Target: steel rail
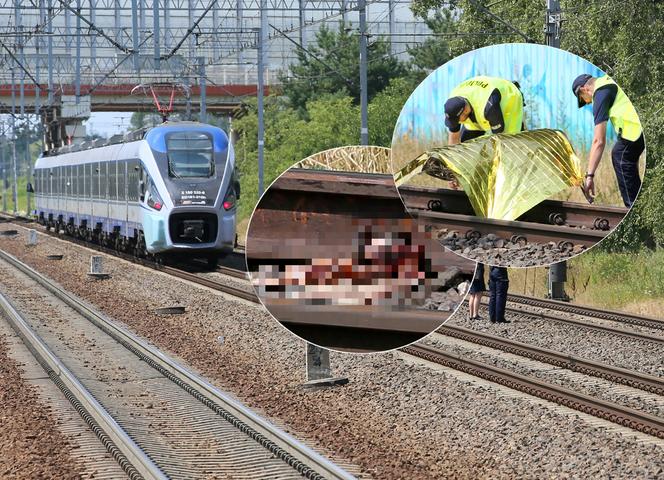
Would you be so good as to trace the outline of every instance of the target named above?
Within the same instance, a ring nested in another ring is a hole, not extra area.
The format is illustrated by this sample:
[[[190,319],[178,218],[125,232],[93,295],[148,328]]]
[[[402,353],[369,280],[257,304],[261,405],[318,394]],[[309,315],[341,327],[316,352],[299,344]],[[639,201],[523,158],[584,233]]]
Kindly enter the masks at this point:
[[[645,334],[628,330],[600,325],[555,315],[548,314],[523,310],[513,307],[507,305],[506,310],[514,314],[554,321],[557,322],[569,324],[581,327],[625,336],[655,343],[664,343],[664,337]]]
[[[159,372],[241,431],[280,458],[307,478],[319,480],[324,478],[351,479],[355,477],[257,414],[230,395],[218,389],[125,328],[99,313],[88,303],[67,292],[54,282],[6,252],[0,250],[0,257],[25,274],[129,350]]]
[[[399,349],[404,353],[469,374],[473,376],[517,390],[539,398],[559,404],[573,409],[664,440],[664,419],[655,416],[571,390],[566,388],[470,359],[439,349],[421,345],[414,345]]]
[[[71,236],[63,237],[57,233],[47,229],[44,233],[51,237],[66,241],[114,256],[132,263],[163,272],[181,279],[185,280],[255,303],[260,303],[254,292],[241,289],[212,280],[181,269],[169,266],[165,266],[149,260],[118,251],[108,247]],[[245,274],[240,274],[241,271],[225,267],[217,267],[219,271],[224,270],[222,273],[239,278],[247,278]]]
[[[240,270],[229,267],[223,266],[217,266],[216,271],[225,275],[236,278],[245,280],[249,280],[248,272],[245,270]]]
[[[420,209],[409,209],[409,213],[414,217],[422,220],[431,225],[461,230],[463,234],[478,232],[482,235],[494,234],[498,237],[509,239],[515,236],[522,236],[529,242],[569,242],[589,247],[594,245],[604,238],[609,232],[607,231],[537,223],[520,221],[512,221],[483,218],[471,215],[449,213]]]
[[[609,230],[615,227],[624,217],[627,213],[628,209],[621,207],[598,205],[574,202],[553,200],[545,200],[520,216],[515,220],[535,223],[556,225],[581,226],[592,229]],[[399,187],[399,193],[407,208],[409,209],[438,211],[459,214],[474,215],[474,210],[465,192],[458,190],[431,188],[406,185]]]
[[[147,455],[130,437],[107,411],[81,383],[75,375],[66,367],[40,338],[6,297],[0,293],[0,307],[13,328],[41,366],[70,402],[99,439],[107,450],[131,479],[155,479],[164,480],[168,477],[153,462]]]
[[[508,294],[508,301],[521,304],[555,310],[567,313],[572,313],[589,317],[657,329],[664,330],[664,319],[636,315],[624,312],[601,309],[589,306],[573,304],[566,302],[548,299],[542,299],[516,294]]]
[[[151,265],[151,267],[159,271],[161,271],[178,278],[185,280],[240,298],[258,304],[260,302],[256,294],[252,291],[250,291],[228,285],[184,270],[168,266],[161,266]]]
[[[651,375],[641,373],[619,367],[616,367],[567,354],[527,344],[502,337],[487,334],[470,329],[451,325],[444,325],[435,332],[438,334],[466,341],[491,348],[584,374],[608,380],[659,395],[664,395],[664,379]]]

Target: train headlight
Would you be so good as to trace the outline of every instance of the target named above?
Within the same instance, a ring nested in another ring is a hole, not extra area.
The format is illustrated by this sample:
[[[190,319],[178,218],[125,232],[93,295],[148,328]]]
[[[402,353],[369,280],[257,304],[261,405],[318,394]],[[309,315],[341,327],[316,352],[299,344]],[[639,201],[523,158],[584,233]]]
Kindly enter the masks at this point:
[[[237,197],[234,188],[231,186],[228,191],[226,195],[222,204],[224,209],[228,211],[228,210],[232,209],[235,205],[237,200]]]
[[[147,205],[152,208],[158,211],[162,209],[163,205],[163,201],[158,193],[154,184],[151,181],[149,184],[147,199]]]

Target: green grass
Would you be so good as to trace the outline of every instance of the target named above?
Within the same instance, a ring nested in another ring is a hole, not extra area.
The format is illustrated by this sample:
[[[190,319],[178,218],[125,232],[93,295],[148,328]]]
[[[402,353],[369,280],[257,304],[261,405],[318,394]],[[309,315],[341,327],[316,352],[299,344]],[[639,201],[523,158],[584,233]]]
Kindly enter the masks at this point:
[[[569,261],[568,278],[565,289],[574,303],[590,305],[657,317],[664,317],[664,249],[654,251],[646,250],[636,253],[610,253],[594,250],[583,254]],[[531,269],[510,269],[510,289],[512,293],[543,296],[547,293],[547,270],[543,268]]]
[[[21,214],[27,214],[27,193],[26,189],[27,181],[25,176],[18,177],[17,202],[17,206],[15,209],[12,192],[13,176],[8,178],[9,182],[9,186],[6,190],[2,189],[2,182],[0,178],[0,209],[4,204],[4,198],[6,195],[7,205],[7,211],[12,212],[16,211]],[[31,199],[31,208],[34,208],[34,196]]]

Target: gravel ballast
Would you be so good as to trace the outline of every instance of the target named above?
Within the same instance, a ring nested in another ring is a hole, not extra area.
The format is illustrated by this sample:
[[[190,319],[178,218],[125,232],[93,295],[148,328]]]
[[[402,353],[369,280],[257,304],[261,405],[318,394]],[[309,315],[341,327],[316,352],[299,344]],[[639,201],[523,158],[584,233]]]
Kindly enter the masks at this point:
[[[437,232],[438,238],[441,245],[466,258],[489,265],[509,267],[525,267],[544,266],[566,260],[581,253],[587,249],[584,245],[557,244],[556,242],[541,243],[535,242],[522,244],[491,234],[477,238],[466,238],[457,232],[444,229]]]
[[[182,359],[221,388],[228,390],[250,406],[260,410],[301,438],[338,458],[360,466],[373,478],[504,478],[601,477],[652,478],[662,474],[662,449],[593,426],[576,417],[561,414],[533,400],[502,395],[495,388],[462,380],[447,369],[433,369],[407,362],[397,353],[365,355],[331,353],[333,374],[350,378],[347,386],[324,390],[304,390],[304,344],[286,331],[263,310],[116,259],[104,257],[104,269],[111,274],[110,280],[98,281],[87,279],[91,251],[40,236],[39,246],[25,249],[25,230],[13,239],[0,238],[0,247],[38,269],[171,354]],[[160,317],[152,312],[157,307],[178,304],[187,306],[185,315]],[[46,261],[46,253],[65,253],[63,261]]]
[[[612,402],[656,416],[664,417],[664,397],[637,389],[592,376],[556,367],[549,364],[529,359],[488,347],[478,345],[465,341],[439,334],[435,334],[426,338],[425,344],[451,352],[464,358],[468,358],[527,376],[531,376],[553,384],[563,386],[572,390]]]
[[[8,348],[4,334],[0,334],[0,478],[9,479],[48,478],[71,479],[80,478],[79,469],[72,457],[72,446],[56,426],[57,422],[49,407],[41,402],[34,387],[26,383],[22,377],[23,373],[21,366],[8,355]],[[0,322],[5,322],[4,318],[0,318]]]
[[[512,322],[508,324],[491,324],[488,319],[488,309],[484,306],[480,307],[481,320],[469,320],[468,315],[468,307],[465,302],[448,324],[471,329],[481,332],[495,335],[524,343],[623,368],[660,377],[664,376],[664,348],[662,344],[625,336],[541,318],[535,314],[507,312],[504,317]]]

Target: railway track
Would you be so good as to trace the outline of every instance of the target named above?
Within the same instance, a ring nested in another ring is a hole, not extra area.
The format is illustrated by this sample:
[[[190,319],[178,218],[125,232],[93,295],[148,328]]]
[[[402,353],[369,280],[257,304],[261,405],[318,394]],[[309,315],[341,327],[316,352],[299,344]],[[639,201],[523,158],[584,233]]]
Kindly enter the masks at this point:
[[[553,201],[545,201],[524,214],[514,221],[510,221],[482,218],[476,216],[468,199],[464,192],[446,189],[439,189],[406,186],[400,187],[399,192],[410,213],[427,224],[457,232],[459,236],[467,238],[485,236],[491,234],[517,244],[555,242],[561,248],[571,248],[575,245],[592,246],[602,239],[620,222],[627,212],[626,208],[589,205],[571,202]]]
[[[293,329],[297,335],[329,346],[360,352],[391,349],[413,342],[432,331],[448,318],[451,313],[414,309],[408,312],[407,322],[404,322],[404,311],[375,310],[368,306],[362,306],[355,308],[342,308],[331,306],[313,306],[304,310],[292,309],[270,304],[269,310]],[[213,278],[202,261],[186,266],[176,266],[164,265],[82,240],[48,231],[47,235],[112,255],[130,262],[154,269],[183,280],[260,305],[261,302],[249,284],[246,271],[219,265],[214,272],[247,281],[247,289]]]
[[[654,335],[621,328],[598,324],[586,321],[565,317],[563,312],[554,312],[550,314],[540,312],[536,312],[513,307],[508,305],[505,311],[511,313],[512,317],[535,318],[562,323],[588,329],[627,337],[659,344],[664,344],[664,336]]]
[[[260,303],[253,290],[247,290],[229,285],[201,275],[201,272],[210,272],[203,262],[195,262],[193,271],[159,263],[149,259],[141,258],[94,243],[73,237],[67,236],[45,229],[41,229],[42,233],[52,237],[98,251],[149,268],[162,271],[178,278],[185,280],[255,303]],[[233,268],[220,265],[216,267],[216,271],[225,275],[244,280],[248,280],[246,272]],[[19,218],[19,223],[32,223],[31,219]],[[3,221],[10,222],[14,218],[4,215]]]
[[[412,345],[401,349],[406,353],[465,372],[470,374],[577,410],[659,438],[664,438],[664,421],[638,411],[597,399],[554,385],[474,361],[461,359],[458,355],[419,345]],[[548,350],[458,327],[443,325],[438,333],[553,365],[560,368],[589,375],[659,395],[664,391],[664,383],[660,378]],[[605,317],[600,310],[537,299],[530,302],[524,296],[511,296],[510,300],[544,308],[552,308],[562,312],[583,314],[588,311],[594,312],[591,317],[613,320],[618,316],[622,316],[621,312],[609,312]],[[620,329],[614,329],[547,315],[526,312],[516,309],[514,313],[576,324],[582,326],[661,343],[664,339],[640,334]],[[659,324],[658,320],[628,315],[629,320],[624,323],[650,327]],[[189,272],[172,271],[167,267],[165,272],[196,283],[201,283],[201,278]],[[233,269],[226,271],[221,272],[237,278],[246,278],[246,273]],[[207,287],[223,291],[227,287],[212,281],[204,281]],[[259,301],[253,292],[245,298],[254,302]]]
[[[601,378],[659,395],[664,396],[664,380],[658,377],[585,359],[565,353],[558,352],[512,340],[507,338],[480,332],[467,328],[449,325],[444,325],[435,332],[438,334],[462,340],[534,360],[572,371]]]
[[[655,318],[636,315],[623,312],[606,310],[588,306],[578,305],[560,301],[545,299],[541,299],[522,295],[512,294],[508,294],[508,301],[529,306],[544,308],[559,312],[570,313],[605,320],[655,329],[664,330],[664,320]]]
[[[431,269],[454,278],[459,272],[470,280],[475,264],[448,251],[441,251],[437,242],[415,225],[405,210],[391,176],[385,175],[299,169],[290,169],[274,182],[258,204],[249,227],[246,251],[248,269],[258,272],[262,269],[274,271],[274,266],[301,265],[312,259],[344,259],[364,254],[364,242],[373,238],[382,239],[386,235],[401,234],[415,245],[425,245]],[[342,295],[351,300],[353,292],[343,293],[340,287],[322,296],[320,304],[312,305],[265,291],[260,298],[267,307],[291,332],[316,344],[356,351],[388,350],[410,343],[431,332],[449,317],[449,313],[407,307],[403,310],[381,305],[365,305],[366,299],[353,297],[357,305],[329,305],[333,295]],[[366,282],[367,278],[354,278],[351,283]],[[276,275],[271,280],[281,281]],[[364,261],[358,257],[355,263]]]
[[[219,390],[157,350],[145,341],[107,318],[42,275],[10,255],[0,251],[0,269],[14,278],[6,287],[15,301],[0,295],[0,306],[14,328],[51,378],[65,394],[130,478],[146,479],[207,477],[260,478],[355,478],[350,474],[268,422],[224,392]]]
[[[399,350],[409,355],[437,364],[457,370],[485,380],[505,386],[525,393],[614,423],[660,439],[664,439],[664,419],[647,413],[612,402],[574,391],[559,385],[543,381],[532,376],[519,374],[509,370],[461,356],[439,348],[419,344],[406,347]]]

